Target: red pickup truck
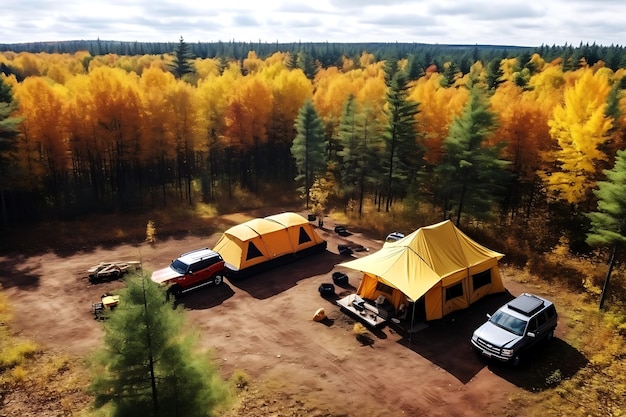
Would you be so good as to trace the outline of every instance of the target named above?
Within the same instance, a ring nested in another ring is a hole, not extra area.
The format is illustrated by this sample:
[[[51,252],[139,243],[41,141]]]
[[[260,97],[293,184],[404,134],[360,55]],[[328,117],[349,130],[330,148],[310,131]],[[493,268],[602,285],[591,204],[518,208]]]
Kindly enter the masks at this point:
[[[177,298],[181,296],[185,293],[194,289],[211,284],[216,286],[222,283],[226,272],[225,263],[220,254],[207,248],[202,248],[182,254],[167,267],[153,272],[151,277],[152,281],[168,287],[167,292]]]

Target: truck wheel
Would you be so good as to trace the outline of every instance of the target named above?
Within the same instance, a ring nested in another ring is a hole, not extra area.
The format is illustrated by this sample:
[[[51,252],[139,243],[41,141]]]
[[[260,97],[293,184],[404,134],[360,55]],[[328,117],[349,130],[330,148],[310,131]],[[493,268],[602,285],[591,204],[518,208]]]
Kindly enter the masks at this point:
[[[170,288],[169,288],[167,292],[168,294],[168,299],[170,295],[174,297],[175,299],[179,299],[182,295],[182,289],[179,285],[175,285]]]
[[[214,278],[213,282],[215,286],[216,286],[220,285],[223,281],[223,276],[220,274],[218,274],[214,276]]]

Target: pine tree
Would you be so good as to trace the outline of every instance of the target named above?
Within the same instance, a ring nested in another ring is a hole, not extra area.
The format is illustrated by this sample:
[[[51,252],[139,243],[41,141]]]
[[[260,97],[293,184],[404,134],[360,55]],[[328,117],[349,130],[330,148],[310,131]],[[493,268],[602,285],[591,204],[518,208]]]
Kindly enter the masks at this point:
[[[315,61],[311,55],[307,53],[302,51],[297,54],[296,63],[296,67],[302,70],[306,76],[309,80],[313,80],[319,69]]]
[[[14,102],[11,87],[0,78],[0,212],[2,224],[5,228],[8,224],[8,219],[5,198],[5,190],[7,186],[7,180],[16,169],[13,163],[14,158],[11,157],[11,152],[17,147],[16,143],[21,119],[12,116],[17,104]]]
[[[443,71],[442,73],[443,77],[441,79],[441,87],[448,88],[453,86],[458,78],[462,75],[457,65],[453,62],[446,62],[443,67]]]
[[[598,189],[593,191],[598,199],[598,211],[586,214],[591,222],[591,229],[587,236],[586,242],[592,246],[607,246],[612,248],[612,253],[609,263],[609,267],[604,283],[599,308],[603,308],[607,290],[618,249],[626,244],[626,150],[617,151],[614,167],[610,170],[603,171],[606,176],[606,181],[598,181]]]
[[[190,62],[193,57],[188,45],[185,42],[181,35],[178,45],[174,54],[174,58],[173,62],[171,66],[172,72],[176,78],[181,79],[186,75],[194,72],[193,64]]]
[[[486,81],[489,89],[495,91],[498,87],[503,81],[502,77],[504,74],[502,70],[500,65],[501,61],[500,59],[494,59],[488,64],[487,69]]]
[[[303,185],[297,189],[305,195],[307,209],[309,206],[309,191],[316,178],[320,176],[326,167],[326,156],[325,156],[326,144],[322,120],[314,106],[311,100],[306,100],[300,110],[295,122],[295,127],[297,134],[291,147],[291,152],[296,162],[297,174],[295,181]]]
[[[389,211],[393,197],[402,193],[415,178],[422,161],[423,151],[417,142],[417,122],[415,117],[419,111],[419,103],[408,98],[409,91],[408,80],[405,72],[400,71],[393,74],[387,94],[388,114],[388,123],[386,127],[384,136],[386,145],[386,157],[384,161],[387,179],[387,192],[386,211]]]
[[[226,390],[208,356],[195,348],[195,340],[185,328],[184,309],[174,310],[160,287],[142,275],[128,277],[126,288],[120,292],[120,303],[104,323],[105,331],[104,347],[95,355],[92,388],[95,395],[95,406],[110,405],[113,417],[139,415],[143,417],[186,416],[208,417],[214,415],[213,410],[227,400]]]
[[[508,179],[508,174],[505,168],[509,162],[498,159],[502,146],[485,146],[484,143],[495,128],[495,115],[487,109],[483,96],[479,90],[473,89],[470,95],[470,99],[461,116],[455,117],[450,127],[448,136],[444,140],[443,145],[445,154],[443,162],[435,168],[439,188],[438,193],[447,211],[456,208],[456,224],[459,225],[462,213],[466,212],[477,217],[485,217],[490,211],[495,198],[501,194]]]
[[[341,158],[340,164],[341,168],[341,182],[342,188],[349,196],[358,194],[359,202],[359,215],[361,217],[366,186],[370,183],[375,183],[380,174],[380,156],[379,151],[382,147],[382,137],[380,127],[371,111],[358,109],[358,104],[354,96],[350,95],[344,105],[337,136],[337,140],[341,150],[337,152],[337,156]]]

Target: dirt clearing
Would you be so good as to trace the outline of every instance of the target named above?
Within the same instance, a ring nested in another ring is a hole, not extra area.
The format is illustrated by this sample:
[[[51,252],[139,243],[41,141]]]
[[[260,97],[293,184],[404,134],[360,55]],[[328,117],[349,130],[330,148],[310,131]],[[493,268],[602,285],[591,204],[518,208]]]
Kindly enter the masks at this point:
[[[509,410],[509,398],[521,390],[513,371],[484,361],[470,349],[469,339],[473,330],[510,295],[506,294],[488,296],[467,310],[455,313],[411,335],[391,324],[369,332],[371,343],[359,343],[353,331],[356,319],[343,313],[332,301],[319,297],[318,288],[321,283],[332,282],[331,273],[339,270],[349,275],[349,286],[335,288],[339,296],[354,292],[360,281],[359,273],[335,266],[347,258],[337,250],[339,244],[361,245],[371,252],[379,249],[383,243],[356,232],[344,237],[335,234],[331,223],[318,232],[328,243],[327,251],[243,280],[224,282],[220,287],[206,287],[185,295],[177,308],[186,308],[190,320],[198,331],[202,345],[211,349],[224,377],[230,377],[237,369],[248,375],[250,388],[246,405],[239,406],[249,416],[274,415],[343,416],[487,416],[520,415],[520,411]],[[216,234],[205,238],[191,237],[161,241],[154,245],[122,245],[61,256],[52,252],[31,256],[8,255],[0,257],[0,281],[11,302],[15,318],[14,327],[25,337],[31,338],[46,348],[84,357],[102,343],[103,330],[101,322],[93,319],[91,307],[102,295],[122,287],[123,280],[91,284],[87,277],[87,269],[101,262],[139,261],[148,272],[165,266],[182,252],[202,247],[213,247],[220,235]],[[514,296],[523,291],[522,287],[508,279],[509,274],[503,267],[505,285]],[[324,322],[313,322],[312,317],[319,307],[324,307],[328,317]],[[364,256],[369,252],[357,252],[353,256]]]

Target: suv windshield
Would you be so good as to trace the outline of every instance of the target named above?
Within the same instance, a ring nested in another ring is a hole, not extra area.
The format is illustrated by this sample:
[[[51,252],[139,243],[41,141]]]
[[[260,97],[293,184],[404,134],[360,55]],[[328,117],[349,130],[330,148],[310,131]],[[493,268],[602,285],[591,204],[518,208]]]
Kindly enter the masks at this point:
[[[490,322],[497,326],[517,335],[523,335],[526,324],[527,323],[523,320],[515,317],[507,313],[500,310],[498,311],[491,317]]]
[[[179,260],[174,260],[170,266],[172,269],[181,274],[186,274],[188,269],[188,265],[183,262]]]

